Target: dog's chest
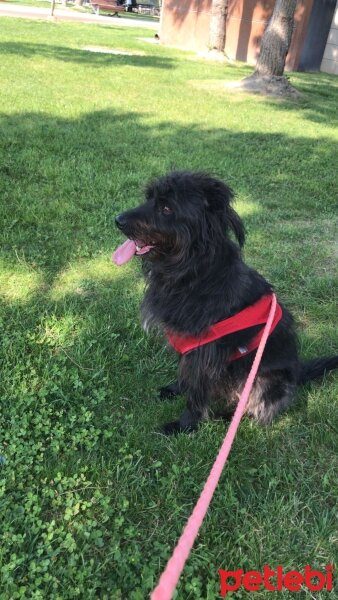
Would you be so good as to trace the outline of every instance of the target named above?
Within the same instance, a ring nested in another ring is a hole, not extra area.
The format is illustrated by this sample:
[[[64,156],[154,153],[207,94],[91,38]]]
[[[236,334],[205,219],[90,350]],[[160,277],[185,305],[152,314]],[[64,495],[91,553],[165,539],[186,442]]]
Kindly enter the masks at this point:
[[[154,325],[158,325],[168,330],[189,334],[197,334],[202,331],[211,324],[223,316],[224,306],[218,307],[214,297],[208,294],[206,290],[192,290],[181,289],[173,285],[171,289],[162,287],[158,285],[150,284],[147,288],[141,311],[143,329],[148,330]]]

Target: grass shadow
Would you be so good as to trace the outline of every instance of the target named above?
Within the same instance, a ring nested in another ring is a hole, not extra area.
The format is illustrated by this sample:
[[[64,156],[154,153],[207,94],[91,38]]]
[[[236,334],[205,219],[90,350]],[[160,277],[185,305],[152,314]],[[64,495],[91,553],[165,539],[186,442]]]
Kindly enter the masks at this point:
[[[278,100],[271,98],[265,98],[268,105],[277,111],[302,111],[302,117],[314,123],[322,124],[326,124],[331,127],[338,123],[338,119],[334,91],[338,92],[336,78],[322,73],[291,73],[290,80],[293,86],[299,91],[301,95],[293,99]]]
[[[130,51],[130,57],[126,54],[112,54],[101,52],[92,52],[84,49],[72,48],[68,46],[61,46],[45,44],[38,44],[19,42],[4,42],[0,44],[0,51],[4,56],[13,55],[19,55],[25,59],[32,59],[37,56],[48,59],[56,60],[64,62],[71,62],[79,64],[85,64],[97,67],[104,67],[116,65],[129,65],[137,67],[146,68],[173,69],[175,64],[173,60],[166,56],[144,55],[138,55],[137,51]]]

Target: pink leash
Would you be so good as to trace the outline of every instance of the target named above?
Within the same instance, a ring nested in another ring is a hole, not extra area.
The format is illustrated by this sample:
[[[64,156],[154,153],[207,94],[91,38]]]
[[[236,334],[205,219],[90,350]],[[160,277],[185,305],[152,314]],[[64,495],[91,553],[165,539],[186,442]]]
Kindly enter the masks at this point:
[[[273,293],[269,316],[248,377],[237,406],[225,438],[200,496],[169,561],[161,576],[158,584],[151,594],[151,600],[171,600],[180,576],[203,521],[214,493],[231,449],[239,424],[244,413],[245,409],[261,360],[262,356],[270,331],[276,309],[276,297]]]

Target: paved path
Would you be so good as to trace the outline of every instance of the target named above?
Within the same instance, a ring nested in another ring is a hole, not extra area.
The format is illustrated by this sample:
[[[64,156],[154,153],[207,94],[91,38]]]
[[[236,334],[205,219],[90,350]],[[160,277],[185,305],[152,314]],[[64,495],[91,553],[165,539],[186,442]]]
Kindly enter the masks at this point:
[[[29,18],[30,19],[43,19],[55,21],[72,21],[84,23],[97,23],[112,26],[117,26],[138,27],[150,29],[157,31],[160,23],[134,18],[112,17],[79,12],[60,8],[57,4],[52,18],[50,15],[50,9],[12,4],[0,2],[0,16]]]

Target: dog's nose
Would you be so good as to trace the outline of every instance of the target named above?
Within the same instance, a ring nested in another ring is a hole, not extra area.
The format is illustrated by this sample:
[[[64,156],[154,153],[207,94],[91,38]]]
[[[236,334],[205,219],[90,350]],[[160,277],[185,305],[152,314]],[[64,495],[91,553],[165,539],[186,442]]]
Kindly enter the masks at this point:
[[[126,224],[126,220],[123,214],[116,216],[115,221],[116,225],[119,229],[123,229],[123,228]]]

